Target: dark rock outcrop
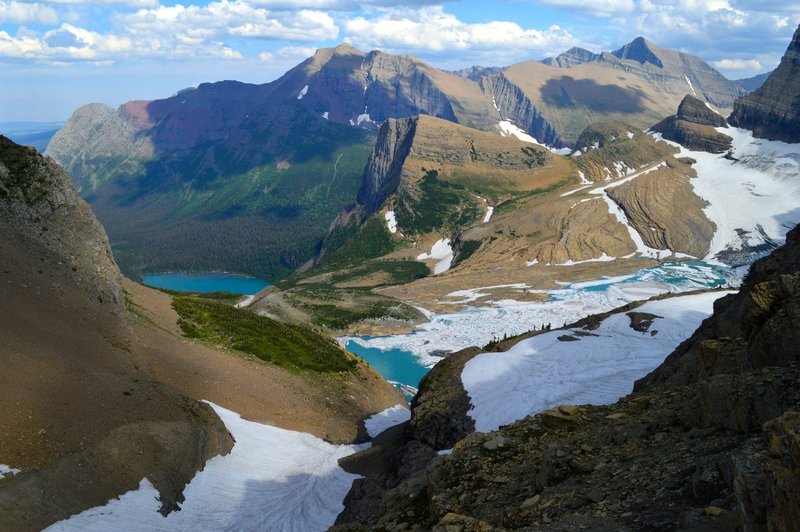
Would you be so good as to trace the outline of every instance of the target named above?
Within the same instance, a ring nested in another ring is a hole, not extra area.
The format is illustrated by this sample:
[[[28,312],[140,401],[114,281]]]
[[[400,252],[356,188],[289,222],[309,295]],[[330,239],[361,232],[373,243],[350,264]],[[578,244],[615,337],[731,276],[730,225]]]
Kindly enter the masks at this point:
[[[800,27],[798,27],[779,65],[769,76],[762,86],[749,94],[737,100],[728,121],[734,126],[752,130],[756,137],[795,143],[800,142]]]
[[[680,104],[676,115],[665,119],[652,127],[652,130],[661,133],[665,139],[676,142],[689,149],[699,151],[705,151],[711,153],[724,153],[731,149],[732,139],[727,135],[717,132],[714,127],[727,127],[726,119],[707,107],[704,102],[688,94]]]
[[[790,530],[796,527],[800,505],[800,342],[797,337],[800,326],[800,225],[788,234],[786,246],[756,263],[739,293],[719,300],[714,313],[658,370],[638,383],[635,393],[610,406],[561,406],[514,423],[491,433],[473,433],[456,443],[450,456],[435,457],[428,466],[390,489],[370,515],[339,526],[340,530],[386,529],[427,530],[575,530],[675,530]]]

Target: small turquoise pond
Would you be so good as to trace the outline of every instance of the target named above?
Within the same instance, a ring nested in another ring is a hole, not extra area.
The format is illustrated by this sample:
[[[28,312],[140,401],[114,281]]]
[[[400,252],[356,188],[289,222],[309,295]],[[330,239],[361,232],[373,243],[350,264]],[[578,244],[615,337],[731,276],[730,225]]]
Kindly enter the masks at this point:
[[[179,291],[204,293],[220,291],[244,295],[251,295],[256,293],[271,284],[265,280],[242,275],[223,273],[188,274],[176,273],[163,273],[161,274],[147,274],[143,276],[143,284],[157,288]]]

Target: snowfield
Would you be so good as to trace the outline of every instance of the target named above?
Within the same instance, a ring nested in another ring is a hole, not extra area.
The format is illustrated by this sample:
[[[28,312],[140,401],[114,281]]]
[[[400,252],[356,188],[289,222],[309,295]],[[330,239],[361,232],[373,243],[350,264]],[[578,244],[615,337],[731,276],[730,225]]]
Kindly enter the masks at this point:
[[[236,413],[210,403],[236,441],[229,455],[213,457],[186,487],[181,511],[172,512],[165,518],[159,514],[158,492],[146,478],[142,480],[139,489],[126,493],[103,506],[88,510],[51,526],[46,530],[59,531],[96,531],[123,530],[128,531],[265,530],[308,532],[328,530],[343,509],[343,500],[357,476],[347,473],[338,466],[338,459],[365,448],[352,445],[332,445],[309,434],[291,431],[244,420]]]
[[[398,226],[397,224],[396,217],[394,211],[389,210],[385,215],[385,219],[387,223],[387,229],[394,235],[397,231]]]
[[[507,352],[481,354],[469,361],[462,372],[462,381],[473,405],[468,414],[476,421],[476,431],[487,432],[546,409],[563,404],[609,404],[630,393],[635,380],[644,376],[661,364],[666,356],[693,333],[702,321],[712,313],[715,300],[731,292],[714,292],[695,295],[681,296],[659,301],[650,301],[634,311],[658,315],[647,332],[636,332],[630,325],[631,319],[624,313],[608,317],[588,336],[580,336],[578,341],[563,341],[558,338],[571,333],[567,329],[545,333],[520,342]]]

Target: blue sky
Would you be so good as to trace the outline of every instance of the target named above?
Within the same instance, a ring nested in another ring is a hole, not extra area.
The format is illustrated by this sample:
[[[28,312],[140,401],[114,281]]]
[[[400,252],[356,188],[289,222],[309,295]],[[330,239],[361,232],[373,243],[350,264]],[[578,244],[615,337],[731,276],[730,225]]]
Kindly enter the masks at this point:
[[[800,3],[779,0],[515,0],[434,2],[423,0],[409,0],[403,3],[380,0],[188,0],[183,3],[154,0],[0,0],[0,70],[3,82],[0,91],[0,122],[65,120],[77,106],[91,102],[101,102],[116,106],[130,99],[157,99],[202,82],[229,79],[258,83],[269,82],[320,48],[348,41],[362,50],[377,49],[412,55],[440,68],[453,69],[474,65],[501,66],[528,59],[542,59],[577,45],[595,51],[612,50],[640,35],[660,45],[699,55],[732,79],[746,77],[775,68],[800,20]]]

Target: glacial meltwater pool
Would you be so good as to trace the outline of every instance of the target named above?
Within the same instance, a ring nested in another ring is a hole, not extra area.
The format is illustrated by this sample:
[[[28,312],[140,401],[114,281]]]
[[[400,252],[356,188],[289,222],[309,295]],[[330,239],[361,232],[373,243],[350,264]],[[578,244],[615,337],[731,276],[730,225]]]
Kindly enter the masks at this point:
[[[469,346],[482,346],[505,335],[512,336],[547,325],[557,328],[593,314],[605,312],[637,300],[642,300],[667,292],[684,292],[701,289],[738,286],[739,282],[730,268],[695,260],[683,262],[667,262],[627,275],[573,283],[561,283],[560,289],[540,290],[530,287],[518,290],[548,294],[549,300],[541,302],[523,302],[512,300],[486,300],[485,306],[467,308],[458,312],[436,315],[409,334],[374,337],[343,337],[338,339],[346,349],[364,359],[388,380],[392,382],[408,395],[411,388],[418,388],[420,380],[441,358],[432,353],[444,351],[454,352]],[[468,292],[478,293],[484,288],[461,291],[451,298],[453,303],[474,300]]]
[[[214,273],[191,274],[173,273],[147,274],[143,276],[143,284],[152,287],[176,291],[208,293],[217,291],[245,295],[252,295],[270,285],[268,281],[243,275],[218,272]]]

